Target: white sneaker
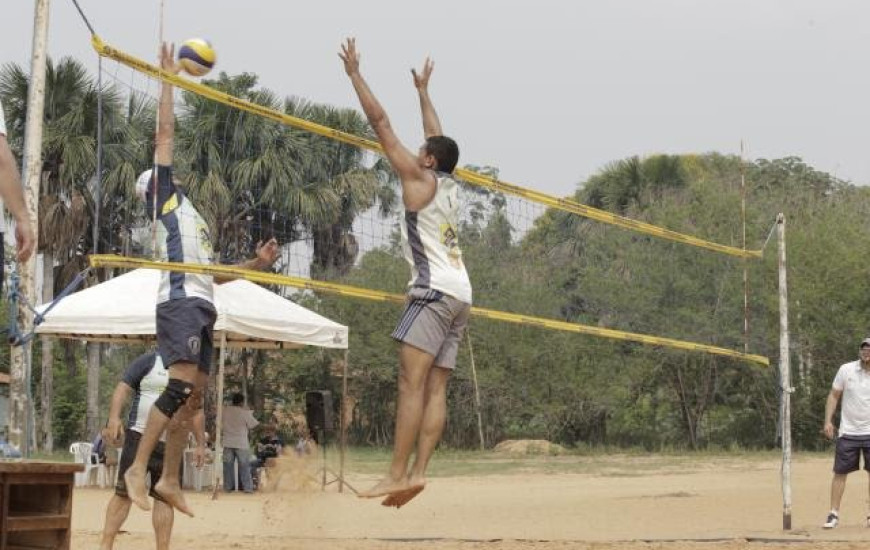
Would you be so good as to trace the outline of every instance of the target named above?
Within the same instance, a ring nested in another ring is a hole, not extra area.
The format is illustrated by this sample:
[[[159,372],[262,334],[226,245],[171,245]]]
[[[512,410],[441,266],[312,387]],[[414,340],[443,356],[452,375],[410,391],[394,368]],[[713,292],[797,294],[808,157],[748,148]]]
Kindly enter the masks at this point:
[[[838,514],[832,511],[827,517],[827,521],[823,524],[823,528],[830,529],[834,528],[838,525],[839,519]]]

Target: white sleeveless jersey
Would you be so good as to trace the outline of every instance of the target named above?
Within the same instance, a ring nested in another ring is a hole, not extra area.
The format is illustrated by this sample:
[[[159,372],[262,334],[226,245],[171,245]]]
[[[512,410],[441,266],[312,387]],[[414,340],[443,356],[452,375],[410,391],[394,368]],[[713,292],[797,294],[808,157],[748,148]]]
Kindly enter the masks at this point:
[[[411,267],[412,276],[408,287],[432,288],[468,304],[472,304],[472,289],[459,246],[457,229],[459,219],[458,186],[454,179],[448,174],[436,173],[437,187],[434,197],[428,205],[416,212],[406,211],[401,224],[402,244],[404,255]]]

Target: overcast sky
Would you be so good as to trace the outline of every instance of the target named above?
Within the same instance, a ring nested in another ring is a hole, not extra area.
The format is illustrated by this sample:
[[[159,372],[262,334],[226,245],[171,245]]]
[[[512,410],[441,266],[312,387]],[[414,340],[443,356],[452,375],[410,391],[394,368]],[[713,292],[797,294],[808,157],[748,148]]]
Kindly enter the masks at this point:
[[[314,0],[306,2],[283,0],[165,0],[165,37],[176,42],[199,35],[212,41],[218,52],[218,69],[233,74],[245,71],[259,74],[261,84],[276,92],[340,106],[358,106],[337,54],[343,36],[357,36],[362,72],[388,112],[402,140],[413,149],[422,141],[417,101],[408,70],[429,55],[437,62],[430,89],[446,133],[459,141],[463,163],[499,166],[502,179],[558,195],[572,194],[578,184],[610,161],[634,155],[709,152],[737,153],[742,139],[751,158],[797,155],[815,167],[860,184],[870,183],[870,76],[870,3],[865,0],[480,0]],[[149,60],[155,59],[160,0],[79,0],[99,35],[112,45]],[[87,31],[70,0],[52,0],[49,46],[51,56],[72,55],[97,68]],[[29,64],[34,1],[3,0],[2,62]]]

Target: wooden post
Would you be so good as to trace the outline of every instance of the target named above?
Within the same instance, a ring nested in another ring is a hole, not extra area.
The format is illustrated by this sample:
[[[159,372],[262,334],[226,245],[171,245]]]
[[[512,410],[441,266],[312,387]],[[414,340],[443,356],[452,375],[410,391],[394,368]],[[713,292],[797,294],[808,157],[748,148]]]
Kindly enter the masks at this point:
[[[780,321],[780,371],[781,411],[782,467],[781,471],[783,500],[783,530],[791,530],[791,510],[792,506],[791,483],[791,437],[790,414],[790,398],[792,390],[790,378],[790,352],[788,318],[787,277],[785,225],[785,219],[784,214],[780,213],[777,218],[778,250],[779,303]]]
[[[339,484],[339,493],[343,492],[344,482],[344,470],[347,439],[347,428],[345,421],[346,410],[348,394],[347,389],[348,367],[349,351],[346,350],[344,356],[342,378],[342,395],[340,411],[340,438],[339,443],[340,447],[339,451],[340,455],[339,474],[338,478]]]
[[[748,269],[748,258],[744,257],[742,262],[743,266],[744,304],[744,353],[749,353],[749,338],[750,334],[749,311],[749,292]],[[741,183],[741,208],[742,230],[742,247],[745,252],[746,248],[746,192],[745,171],[744,152],[743,141],[741,140],[740,148],[741,152],[740,159]]]
[[[30,79],[27,103],[27,116],[25,129],[24,180],[24,197],[31,224],[38,240],[38,206],[42,165],[42,147],[45,89],[46,62],[49,18],[49,0],[36,0],[35,6]],[[33,346],[29,343],[12,347],[10,353],[10,372],[11,376],[9,412],[9,441],[27,457],[30,453],[30,405],[29,398],[31,385],[30,374],[31,350]],[[26,263],[18,265],[20,299],[35,305],[36,256],[34,252]],[[27,334],[32,328],[32,313],[19,301],[18,327],[22,334]],[[38,248],[38,241],[33,245],[35,252]]]
[[[94,184],[94,218],[92,235],[93,243],[93,254],[99,254],[100,216],[102,196],[102,182],[103,140],[102,134],[103,116],[103,96],[102,73],[102,56],[98,55],[97,96],[97,125],[96,172]]]
[[[217,376],[216,393],[216,397],[215,401],[216,405],[215,438],[215,450],[213,458],[213,486],[212,499],[216,499],[219,489],[219,483],[222,483],[222,466],[223,462],[222,453],[222,418],[224,383],[224,372],[226,353],[226,331],[221,331],[219,364]]]
[[[468,343],[473,381],[477,418],[479,436],[480,448],[481,451],[485,450],[485,443],[482,426],[482,420],[481,403],[477,377],[470,331],[466,330],[466,336]]]
[[[54,386],[53,381],[53,351],[54,337],[41,336],[42,349],[41,384],[40,390],[41,394],[41,442],[43,451],[49,454],[53,453],[53,427],[52,423],[53,413]],[[54,254],[43,253],[43,284],[42,303],[48,303],[53,299],[54,278]]]

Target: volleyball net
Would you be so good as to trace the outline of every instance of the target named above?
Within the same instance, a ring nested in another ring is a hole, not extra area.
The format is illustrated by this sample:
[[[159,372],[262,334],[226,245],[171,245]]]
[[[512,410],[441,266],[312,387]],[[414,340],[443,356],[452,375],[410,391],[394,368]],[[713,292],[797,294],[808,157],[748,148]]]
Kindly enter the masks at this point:
[[[94,266],[124,268],[144,267],[223,275],[346,298],[401,303],[409,272],[400,252],[398,229],[401,202],[397,182],[362,114],[282,96],[258,87],[252,75],[222,75],[199,83],[164,71],[92,37],[97,54],[118,63],[103,70],[103,78],[127,95],[131,105],[155,107],[161,79],[175,85],[177,116],[174,169],[180,183],[206,219],[215,259],[227,265],[251,256],[258,241],[275,236],[281,245],[281,256],[274,273],[259,273],[221,265],[175,265],[154,261],[148,220],[142,214],[109,233],[109,253],[92,257]],[[731,184],[704,190],[705,182],[685,178],[708,201],[679,207],[693,219],[678,218],[674,204],[652,200],[639,219],[579,202],[582,190],[573,198],[559,198],[499,180],[497,167],[464,166],[455,173],[462,183],[460,241],[474,288],[476,318],[528,327],[637,343],[686,352],[701,352],[767,366],[767,305],[755,298],[746,308],[743,279],[746,270],[753,298],[770,296],[771,266],[758,248],[744,249],[739,243],[739,191]],[[745,317],[757,318],[756,331],[744,335]],[[710,238],[695,237],[690,230],[712,230]],[[116,188],[114,192],[132,194],[132,177],[128,189]],[[688,170],[702,168],[703,158]],[[753,242],[762,242],[764,235],[754,235]]]

